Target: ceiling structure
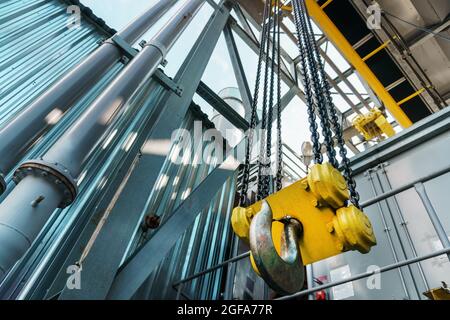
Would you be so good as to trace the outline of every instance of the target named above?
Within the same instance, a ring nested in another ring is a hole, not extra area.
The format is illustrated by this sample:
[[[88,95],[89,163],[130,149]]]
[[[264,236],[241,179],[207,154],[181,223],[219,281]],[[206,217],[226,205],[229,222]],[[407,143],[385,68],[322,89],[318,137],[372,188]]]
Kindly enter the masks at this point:
[[[414,123],[447,106],[450,98],[450,43],[444,37],[450,37],[449,26],[450,3],[445,0],[433,0],[379,1],[382,11],[381,28],[372,30],[367,27],[366,21],[371,13],[367,9],[373,2],[361,0],[319,0],[318,4],[378,79],[400,109]],[[344,123],[344,137],[350,150],[355,153],[362,151],[373,142],[366,143],[350,123],[356,115],[366,113],[376,105],[386,112],[387,118],[398,132],[401,128],[394,117],[375,94],[360,73],[356,71],[351,62],[345,64],[337,43],[333,43],[321,29],[319,21],[316,37],[332,89],[333,98]],[[263,1],[247,0],[237,0],[243,13],[239,20],[241,26],[257,41],[254,30],[261,31],[263,8]],[[299,57],[284,50],[282,54],[285,74],[291,78],[296,85],[301,85],[297,76],[299,69]],[[292,16],[288,12],[282,27],[284,36],[282,46],[286,48],[286,40],[296,44],[295,29]],[[289,5],[290,0],[284,3]]]

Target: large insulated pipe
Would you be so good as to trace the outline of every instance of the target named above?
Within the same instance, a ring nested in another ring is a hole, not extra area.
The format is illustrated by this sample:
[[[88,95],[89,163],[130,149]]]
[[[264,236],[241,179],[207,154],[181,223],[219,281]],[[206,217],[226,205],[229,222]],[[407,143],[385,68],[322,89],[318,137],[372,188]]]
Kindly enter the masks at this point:
[[[97,82],[122,56],[120,48],[110,39],[104,43],[88,57],[58,81],[47,91],[13,119],[4,127],[0,129],[0,195],[6,188],[4,177],[24,155],[25,152],[43,131],[50,125],[52,115],[61,114],[65,112]],[[160,0],[116,35],[131,44],[135,42],[179,0]]]
[[[149,79],[163,60],[166,54],[198,11],[205,0],[189,0],[170,20],[130,63],[126,66],[118,76],[84,113],[52,147],[41,159],[25,162],[16,172],[14,178],[18,184],[0,205],[0,278],[21,258],[56,208],[63,208],[71,204],[75,198],[77,193],[75,178],[79,176],[82,167],[87,157],[99,142],[112,120],[119,114],[121,109],[141,85]]]

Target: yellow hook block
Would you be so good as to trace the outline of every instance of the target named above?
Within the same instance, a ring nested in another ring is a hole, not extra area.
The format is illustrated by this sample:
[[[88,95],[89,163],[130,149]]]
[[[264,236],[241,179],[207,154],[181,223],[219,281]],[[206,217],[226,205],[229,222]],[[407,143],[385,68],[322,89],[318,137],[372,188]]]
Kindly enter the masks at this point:
[[[349,250],[357,250],[363,253],[369,252],[370,248],[377,243],[369,220],[366,215],[355,207],[343,207],[349,196],[345,181],[341,174],[329,164],[325,163],[313,167],[307,177],[266,198],[273,214],[273,220],[279,220],[289,215],[302,223],[303,231],[299,243],[302,258],[304,265],[310,264],[342,253]],[[251,219],[261,210],[262,202],[260,201],[246,208],[237,207],[233,211],[231,221],[233,229],[238,236],[248,242]],[[274,221],[272,227],[272,236],[276,249],[280,254],[280,244],[284,226],[282,222]]]

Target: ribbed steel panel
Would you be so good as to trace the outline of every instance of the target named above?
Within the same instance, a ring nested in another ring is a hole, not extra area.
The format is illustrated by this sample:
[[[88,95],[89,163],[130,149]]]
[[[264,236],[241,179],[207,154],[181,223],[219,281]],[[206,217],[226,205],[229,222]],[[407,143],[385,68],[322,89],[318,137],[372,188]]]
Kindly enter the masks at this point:
[[[193,226],[188,229],[158,268],[152,274],[135,296],[140,299],[174,299],[178,296],[172,285],[176,282],[194,273],[200,272],[229,258],[233,234],[230,222],[230,216],[234,203],[236,180],[232,177],[211,200],[211,204],[200,213]],[[209,163],[202,162],[197,164],[191,157],[185,157],[180,165],[174,164],[173,159],[179,151],[175,143],[161,171],[155,190],[150,198],[146,213],[161,215],[161,224],[217,165],[217,160],[213,157]],[[220,269],[212,273],[184,284],[182,291],[184,296],[190,299],[219,299],[225,269]],[[204,152],[216,145],[198,140],[194,140],[194,122],[202,120],[203,116],[198,110],[191,110],[187,115],[182,128],[190,132],[194,143],[191,147],[191,155],[202,157],[203,152],[198,152],[200,143]],[[145,241],[152,236],[152,232],[145,234],[139,229],[129,251],[130,255]],[[203,130],[210,129],[214,124],[206,122]],[[201,123],[205,124],[204,118]],[[179,137],[174,140],[178,141]]]
[[[4,123],[27,106],[30,102],[34,100],[62,75],[78,63],[91,52],[98,47],[98,42],[106,36],[97,31],[97,29],[82,18],[80,28],[68,28],[68,23],[70,16],[67,12],[67,5],[60,1],[11,0],[0,3],[0,81],[1,85],[0,94],[0,125]]]
[[[62,1],[10,0],[0,3],[0,126],[26,107],[58,79],[98,47],[100,40],[108,36],[93,22],[93,16],[82,20],[81,28],[67,29],[67,3]],[[41,298],[48,297],[47,289],[60,270],[65,258],[83,229],[97,212],[99,203],[106,199],[106,189],[116,185],[110,185],[121,168],[131,146],[144,134],[143,129],[150,116],[150,110],[166,90],[151,79],[130,100],[121,116],[110,128],[90,158],[79,180],[79,194],[73,205],[63,210],[56,210],[24,258],[17,264],[0,288],[0,298]],[[145,298],[161,298],[174,297],[174,291],[170,289],[173,282],[228,258],[231,230],[228,221],[234,194],[234,180],[227,183],[212,201],[210,207],[200,213],[195,224],[188,230],[147,283]],[[172,166],[169,159],[161,170],[161,177],[167,176],[169,180],[154,191],[149,203],[154,211],[165,219],[213,168],[213,164],[194,166],[186,162],[180,166]],[[90,91],[67,112],[55,126],[43,134],[22,160],[37,158],[50,148],[53,144],[98,96],[123,68],[123,63],[118,63]],[[186,285],[184,293],[199,298],[218,298],[222,270]],[[205,116],[196,111],[187,115],[184,125],[188,130],[192,129],[194,120]],[[130,253],[135,249],[141,236],[140,229],[137,225],[136,237],[130,245]],[[13,188],[10,172],[7,177],[8,189],[0,198],[1,202]]]

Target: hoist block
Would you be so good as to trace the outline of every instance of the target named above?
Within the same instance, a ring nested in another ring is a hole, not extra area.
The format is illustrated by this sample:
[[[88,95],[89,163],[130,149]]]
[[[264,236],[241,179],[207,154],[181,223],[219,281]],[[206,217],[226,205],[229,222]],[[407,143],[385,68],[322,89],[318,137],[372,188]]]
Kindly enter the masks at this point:
[[[392,126],[385,117],[381,111],[377,108],[373,108],[368,114],[356,116],[353,120],[353,124],[356,129],[362,134],[367,141],[371,140],[375,138],[382,138],[384,133],[387,137],[391,137],[395,135],[395,131]]]
[[[349,193],[346,182],[342,174],[329,163],[325,163],[321,165],[316,165],[312,167],[307,177],[308,186],[321,205],[328,205],[336,209],[342,207],[349,198]]]
[[[275,247],[280,254],[281,239],[285,225],[280,221],[288,216],[300,222],[302,226],[302,233],[299,239],[299,246],[303,263],[305,265],[337,255],[350,250],[357,250],[363,253],[369,252],[370,248],[377,243],[368,217],[361,211],[353,206],[344,207],[344,203],[350,197],[343,176],[329,164],[317,164],[311,168],[309,176],[264,199],[269,205],[273,215],[272,236]],[[245,241],[249,241],[249,231],[252,220],[261,210],[262,200],[246,208],[238,207],[233,210],[231,221],[233,229],[237,235]]]

